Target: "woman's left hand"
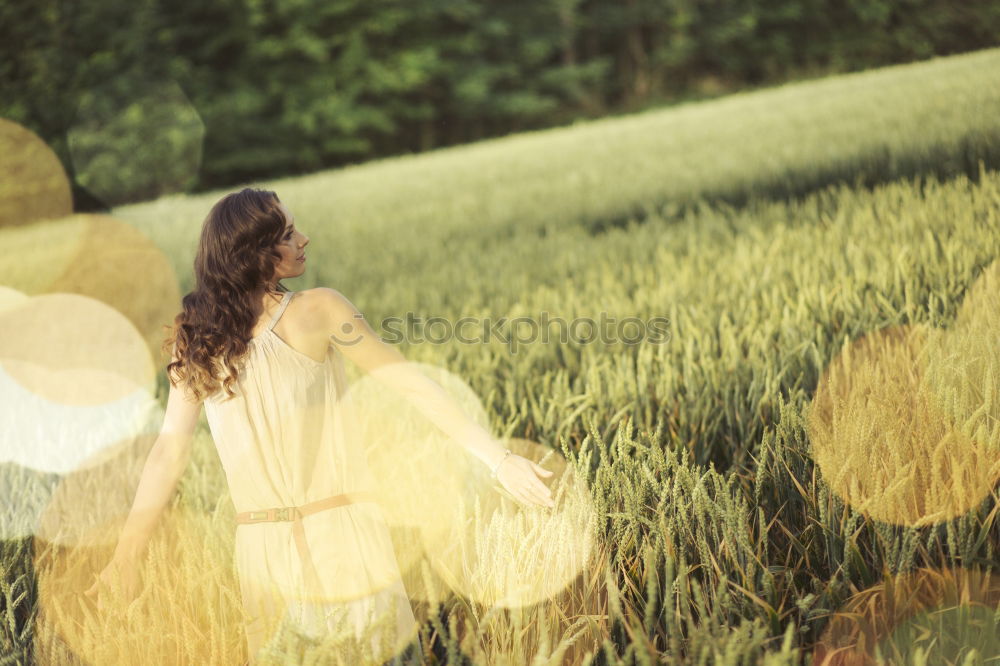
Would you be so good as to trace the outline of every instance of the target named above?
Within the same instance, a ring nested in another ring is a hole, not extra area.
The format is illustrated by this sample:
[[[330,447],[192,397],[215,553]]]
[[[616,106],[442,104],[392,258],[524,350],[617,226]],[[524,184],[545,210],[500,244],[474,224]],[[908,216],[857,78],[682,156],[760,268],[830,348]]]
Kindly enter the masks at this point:
[[[497,479],[505,489],[517,499],[527,504],[534,504],[551,508],[555,506],[550,489],[541,481],[540,476],[551,477],[554,472],[546,469],[528,459],[516,454],[510,453],[500,464],[497,474]]]

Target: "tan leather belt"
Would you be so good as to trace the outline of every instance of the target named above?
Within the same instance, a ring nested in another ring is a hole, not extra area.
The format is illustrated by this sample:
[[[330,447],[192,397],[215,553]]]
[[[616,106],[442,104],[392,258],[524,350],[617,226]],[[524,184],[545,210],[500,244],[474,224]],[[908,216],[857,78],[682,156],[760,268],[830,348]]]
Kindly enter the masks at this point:
[[[306,584],[313,594],[321,594],[323,589],[310,554],[305,537],[302,518],[313,513],[357,502],[378,502],[378,495],[371,491],[355,491],[336,495],[298,506],[270,508],[265,510],[241,512],[236,515],[236,521],[239,525],[263,522],[293,522],[292,531],[302,564]]]

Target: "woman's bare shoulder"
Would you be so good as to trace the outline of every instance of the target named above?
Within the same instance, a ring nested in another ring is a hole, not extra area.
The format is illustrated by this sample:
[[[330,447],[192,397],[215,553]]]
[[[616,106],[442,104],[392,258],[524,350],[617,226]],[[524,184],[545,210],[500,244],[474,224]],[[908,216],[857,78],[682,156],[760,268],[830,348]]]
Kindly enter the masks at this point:
[[[315,307],[334,307],[338,305],[349,304],[350,302],[344,294],[335,288],[322,286],[318,286],[308,289],[302,290],[297,293],[304,304],[309,304]]]
[[[303,314],[325,321],[328,327],[333,330],[345,322],[349,322],[361,315],[352,302],[341,292],[334,288],[321,286],[299,291],[303,307]]]

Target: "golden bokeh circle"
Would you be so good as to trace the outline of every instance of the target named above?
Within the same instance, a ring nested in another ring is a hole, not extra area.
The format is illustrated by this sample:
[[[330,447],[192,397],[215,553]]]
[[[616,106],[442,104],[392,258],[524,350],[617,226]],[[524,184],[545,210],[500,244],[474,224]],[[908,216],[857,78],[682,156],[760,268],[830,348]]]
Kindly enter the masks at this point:
[[[4,285],[0,285],[0,313],[6,310],[21,306],[31,297],[17,289]]]
[[[148,348],[134,325],[116,309],[96,299],[69,293],[48,293],[28,298],[18,305],[0,311],[0,367],[27,392],[52,402],[66,405],[87,406],[103,405],[122,399],[139,387],[150,389],[154,388],[155,370]]]
[[[78,254],[78,249],[85,233],[84,216],[69,215],[61,218],[37,222],[33,224],[0,230],[0,237],[6,252],[0,253],[0,283],[30,295],[55,291],[51,286]]]
[[[940,569],[922,568],[895,576],[887,576],[884,582],[855,594],[830,619],[813,652],[812,666],[874,666],[881,659],[889,659],[889,663],[911,663],[917,649],[924,651],[926,663],[962,663],[971,648],[979,649],[981,664],[1000,658],[1000,578],[991,571],[975,568],[952,568]]]
[[[4,428],[0,440],[0,458],[36,471],[68,474],[107,459],[114,451],[155,428],[162,412],[155,398],[155,372],[148,348],[134,326],[120,312],[97,300],[74,294],[56,293],[18,299],[5,298],[9,306],[0,309],[0,382],[6,410]]]
[[[66,547],[36,539],[39,619],[34,643],[43,663],[66,663],[63,656],[46,653],[54,643],[73,653],[75,661],[92,664],[201,663],[243,663],[247,655],[242,625],[246,620],[229,555],[231,551],[231,536],[220,516],[171,505],[158,520],[148,546],[136,563],[141,586],[135,599],[123,596],[120,589],[104,588],[95,598],[84,594],[111,559],[112,548]],[[89,543],[105,542],[120,531],[124,515],[100,527]]]
[[[966,294],[953,323],[945,329],[935,329],[924,369],[936,410],[941,410],[961,432],[987,448],[996,459],[1000,461],[1000,261],[995,261],[979,275]]]
[[[36,539],[62,547],[73,546],[93,548],[112,546],[117,542],[117,537],[107,531],[107,527],[129,512],[141,474],[157,436],[155,429],[149,429],[116,442],[112,446],[97,450],[70,472],[62,475],[55,486],[45,493],[45,503],[38,515],[32,516],[34,528],[31,532]],[[157,425],[162,419],[162,408],[158,417],[151,421]],[[104,541],[93,541],[97,537]]]
[[[349,391],[350,413],[355,415],[359,440],[364,448],[373,483],[379,492],[383,514],[392,532],[393,547],[401,570],[408,571],[425,555],[422,534],[431,533],[443,538],[451,528],[447,523],[448,508],[470,492],[469,481],[473,466],[482,464],[459,443],[446,434],[428,415],[408,400],[408,396],[422,397],[426,387],[413,381],[413,370],[440,386],[446,396],[457,404],[466,418],[488,430],[488,419],[478,397],[462,379],[442,368],[419,362],[408,361],[377,368],[352,383]]]
[[[450,529],[443,540],[438,532],[423,532],[426,552],[435,570],[453,591],[488,608],[524,608],[556,597],[589,565],[594,554],[596,514],[586,483],[556,450],[522,438],[503,439],[505,447],[553,472],[551,477],[540,477],[552,493],[555,507],[551,508],[533,504],[527,505],[516,499],[497,481],[492,481],[486,470],[476,471],[473,497],[464,496],[447,510],[447,523]]]
[[[78,214],[2,232],[5,251],[0,259],[0,283],[32,295],[57,292],[78,294],[102,301],[125,315],[141,333],[156,363],[167,361],[159,349],[180,305],[181,298],[178,278],[171,262],[162,250],[137,228],[111,216],[100,214]]]
[[[875,331],[847,345],[822,374],[807,419],[812,454],[828,486],[853,508],[877,520],[899,525],[920,526],[938,523],[966,513],[985,499],[996,481],[1000,464],[988,442],[976,440],[961,430],[938,405],[927,376],[928,359],[935,355],[940,334],[923,325],[892,327]]]
[[[72,213],[73,206],[70,184],[60,160],[44,141],[31,131],[15,122],[0,118],[0,229],[28,225],[36,221],[63,217]]]

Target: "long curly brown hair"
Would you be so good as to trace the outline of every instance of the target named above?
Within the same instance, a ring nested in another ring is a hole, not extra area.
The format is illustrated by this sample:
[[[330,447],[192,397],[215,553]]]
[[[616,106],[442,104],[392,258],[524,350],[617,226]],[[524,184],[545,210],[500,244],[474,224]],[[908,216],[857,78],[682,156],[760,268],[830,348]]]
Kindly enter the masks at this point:
[[[221,388],[231,398],[238,371],[237,364],[247,353],[253,327],[261,312],[261,300],[273,278],[281,256],[276,248],[287,222],[279,206],[280,200],[274,191],[249,188],[226,195],[213,206],[204,221],[194,262],[195,287],[182,298],[182,311],[177,315],[162,348],[167,357],[175,353],[178,359],[167,364],[167,378],[174,387],[183,381],[198,401],[214,394]],[[277,284],[279,292],[289,291],[283,285]],[[224,369],[224,377],[218,377],[219,369]]]

